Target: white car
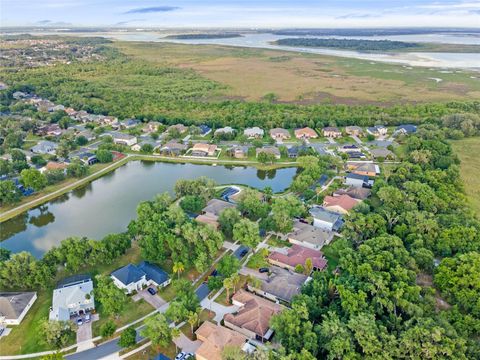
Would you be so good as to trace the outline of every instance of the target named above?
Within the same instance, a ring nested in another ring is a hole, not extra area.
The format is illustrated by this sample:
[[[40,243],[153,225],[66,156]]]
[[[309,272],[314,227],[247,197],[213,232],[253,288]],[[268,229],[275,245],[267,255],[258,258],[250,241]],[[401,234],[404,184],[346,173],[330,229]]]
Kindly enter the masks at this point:
[[[184,352],[180,352],[175,358],[175,360],[182,360],[186,358],[187,354]]]
[[[84,318],[85,322],[90,322],[91,318],[91,315],[90,314],[86,314]]]

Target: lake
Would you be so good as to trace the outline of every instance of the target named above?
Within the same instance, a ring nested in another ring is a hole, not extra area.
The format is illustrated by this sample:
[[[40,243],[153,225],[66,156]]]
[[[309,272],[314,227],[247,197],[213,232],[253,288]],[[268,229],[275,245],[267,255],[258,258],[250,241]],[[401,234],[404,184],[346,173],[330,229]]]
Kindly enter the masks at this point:
[[[131,161],[125,165],[86,185],[0,224],[0,234],[1,246],[14,252],[28,251],[38,258],[69,236],[84,236],[95,239],[100,239],[107,234],[125,231],[130,221],[136,217],[136,208],[139,202],[151,199],[158,193],[168,192],[172,193],[176,181],[180,179],[193,179],[205,175],[220,184],[244,184],[260,189],[270,186],[274,192],[280,192],[289,187],[296,173],[296,168],[284,168],[270,171],[258,170],[252,167],[233,167],[137,161]]]

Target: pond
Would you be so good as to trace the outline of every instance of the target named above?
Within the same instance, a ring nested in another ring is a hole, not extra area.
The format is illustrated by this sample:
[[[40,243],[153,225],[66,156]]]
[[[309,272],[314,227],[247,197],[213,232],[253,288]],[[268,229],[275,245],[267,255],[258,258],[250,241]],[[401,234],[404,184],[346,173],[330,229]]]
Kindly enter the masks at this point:
[[[139,202],[151,199],[157,194],[167,191],[172,193],[176,181],[180,179],[193,179],[205,175],[220,184],[244,184],[260,189],[270,186],[274,192],[280,192],[289,187],[296,173],[296,168],[285,168],[268,171],[260,170],[250,167],[235,167],[138,161],[133,161],[84,186],[0,224],[0,246],[15,252],[28,251],[38,258],[69,236],[84,236],[95,239],[100,239],[107,234],[125,231],[129,223],[136,215],[136,208]]]

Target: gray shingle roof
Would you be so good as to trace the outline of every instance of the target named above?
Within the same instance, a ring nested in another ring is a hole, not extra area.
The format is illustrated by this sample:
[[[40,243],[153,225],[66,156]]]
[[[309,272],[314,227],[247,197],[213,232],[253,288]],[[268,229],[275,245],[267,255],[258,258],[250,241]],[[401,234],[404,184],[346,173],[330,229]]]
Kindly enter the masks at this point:
[[[140,269],[136,266],[132,264],[128,264],[128,265],[118,269],[111,273],[112,277],[113,276],[125,285],[138,282],[142,277],[146,275],[144,271]]]
[[[7,320],[14,320],[18,319],[32,299],[36,294],[35,292],[0,292],[0,317],[4,316]]]

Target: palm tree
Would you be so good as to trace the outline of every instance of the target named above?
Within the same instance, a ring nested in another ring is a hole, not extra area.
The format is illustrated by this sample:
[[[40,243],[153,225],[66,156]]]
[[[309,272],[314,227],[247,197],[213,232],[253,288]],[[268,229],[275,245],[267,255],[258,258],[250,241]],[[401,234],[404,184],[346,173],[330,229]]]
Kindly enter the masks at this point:
[[[260,288],[261,284],[261,282],[258,278],[251,275],[249,275],[247,281],[249,285],[256,289]]]
[[[178,277],[179,279],[180,277],[180,273],[182,273],[185,269],[185,268],[182,262],[174,262],[173,267],[173,269],[172,269],[174,273],[177,273]]]
[[[232,287],[233,289],[233,281],[232,277],[228,277],[230,278],[225,278],[223,282],[223,286],[225,287],[227,294],[227,301],[229,301],[230,296],[229,291]]]
[[[178,353],[178,349],[177,345],[175,341],[175,339],[179,338],[181,334],[181,332],[177,327],[176,329],[175,327],[171,329],[171,333],[172,339],[175,344],[176,349],[176,353]]]
[[[240,281],[240,277],[239,274],[235,273],[236,274],[231,275],[232,280],[233,292],[234,294],[236,291],[236,287]]]
[[[188,320],[187,318],[189,325],[190,323],[191,329],[191,333],[193,336],[193,329],[195,324],[199,321],[199,317],[198,312],[196,312],[191,311],[188,315]]]

